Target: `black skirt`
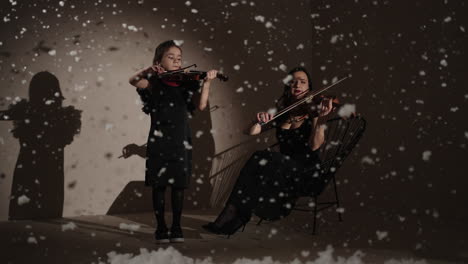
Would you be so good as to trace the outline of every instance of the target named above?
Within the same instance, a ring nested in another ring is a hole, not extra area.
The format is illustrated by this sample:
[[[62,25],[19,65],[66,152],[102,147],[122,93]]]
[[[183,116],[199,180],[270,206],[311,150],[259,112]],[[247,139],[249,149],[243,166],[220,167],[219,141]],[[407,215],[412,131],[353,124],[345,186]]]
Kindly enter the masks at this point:
[[[251,212],[262,218],[268,220],[276,220],[285,217],[290,214],[299,196],[308,194],[322,188],[322,181],[317,172],[316,165],[320,161],[317,153],[314,153],[314,157],[310,157],[309,162],[306,164],[297,161],[288,156],[278,152],[266,151],[258,151],[253,154],[242,169],[229,198],[228,203],[232,203],[240,210],[240,214],[250,218]]]

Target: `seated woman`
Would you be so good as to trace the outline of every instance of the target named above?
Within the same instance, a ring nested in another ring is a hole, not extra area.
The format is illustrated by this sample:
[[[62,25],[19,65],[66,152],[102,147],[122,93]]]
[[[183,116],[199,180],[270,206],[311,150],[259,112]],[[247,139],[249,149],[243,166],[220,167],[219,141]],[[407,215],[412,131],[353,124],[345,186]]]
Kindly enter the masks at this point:
[[[231,235],[250,220],[252,212],[263,219],[272,220],[279,219],[289,215],[298,197],[305,194],[322,192],[327,180],[322,178],[320,174],[320,166],[319,149],[323,143],[326,117],[333,109],[332,101],[324,99],[318,106],[304,104],[300,106],[269,123],[274,115],[264,112],[257,113],[255,122],[245,130],[250,135],[257,135],[271,128],[276,128],[276,135],[278,140],[280,152],[274,152],[267,150],[255,152],[243,167],[224,208],[216,220],[203,226],[205,230],[217,234],[224,234]],[[305,96],[312,88],[310,81],[310,75],[304,67],[298,67],[288,72],[292,78],[288,85],[285,85],[283,94],[278,101],[278,110],[284,109]],[[268,123],[262,126],[261,123]]]

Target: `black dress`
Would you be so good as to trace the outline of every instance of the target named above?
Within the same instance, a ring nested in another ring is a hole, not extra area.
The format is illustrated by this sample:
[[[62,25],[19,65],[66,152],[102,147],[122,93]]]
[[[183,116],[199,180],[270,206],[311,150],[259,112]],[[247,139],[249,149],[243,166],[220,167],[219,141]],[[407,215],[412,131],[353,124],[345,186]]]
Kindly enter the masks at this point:
[[[146,159],[145,185],[155,187],[172,186],[178,188],[187,188],[189,184],[192,170],[192,145],[191,132],[188,121],[189,115],[195,109],[192,99],[193,93],[197,91],[200,83],[196,82],[180,83],[176,86],[172,86],[156,78],[149,79],[152,87],[152,91],[145,89],[136,89],[144,104],[143,111],[151,116],[151,125],[148,137]]]
[[[295,129],[284,129],[277,127],[276,134],[281,152],[275,152],[268,150],[258,151],[253,154],[242,169],[227,203],[233,204],[238,210],[243,219],[249,219],[252,213],[264,219],[271,220],[275,220],[289,215],[299,196],[308,194],[321,192],[326,183],[320,173],[320,159],[318,154],[318,150],[312,151],[308,143],[312,126],[312,120],[306,119],[302,125]]]

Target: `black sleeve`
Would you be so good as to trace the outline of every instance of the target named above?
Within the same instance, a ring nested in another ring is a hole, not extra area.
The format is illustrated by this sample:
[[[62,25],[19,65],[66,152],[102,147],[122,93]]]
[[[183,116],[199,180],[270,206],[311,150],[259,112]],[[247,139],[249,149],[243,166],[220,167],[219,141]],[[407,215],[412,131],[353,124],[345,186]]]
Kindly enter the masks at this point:
[[[136,91],[138,93],[143,104],[142,111],[147,114],[150,114],[151,112],[152,100],[152,95],[149,89],[145,88],[137,88]]]

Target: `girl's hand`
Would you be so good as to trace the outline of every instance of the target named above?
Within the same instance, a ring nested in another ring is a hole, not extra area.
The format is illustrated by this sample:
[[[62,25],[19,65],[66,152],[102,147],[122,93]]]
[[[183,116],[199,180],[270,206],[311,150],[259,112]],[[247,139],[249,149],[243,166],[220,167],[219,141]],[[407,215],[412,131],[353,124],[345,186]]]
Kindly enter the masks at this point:
[[[211,70],[209,71],[208,71],[205,78],[204,79],[205,83],[207,81],[209,82],[214,79],[216,78],[218,71],[216,70]]]
[[[273,117],[273,115],[267,112],[258,112],[256,118],[257,116],[257,122],[260,123],[266,123],[272,119]]]
[[[158,64],[157,65],[153,65],[150,67],[155,73],[160,74],[166,72],[166,71],[163,67]]]

